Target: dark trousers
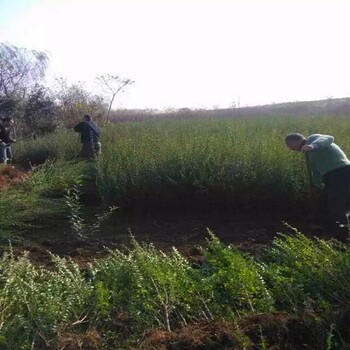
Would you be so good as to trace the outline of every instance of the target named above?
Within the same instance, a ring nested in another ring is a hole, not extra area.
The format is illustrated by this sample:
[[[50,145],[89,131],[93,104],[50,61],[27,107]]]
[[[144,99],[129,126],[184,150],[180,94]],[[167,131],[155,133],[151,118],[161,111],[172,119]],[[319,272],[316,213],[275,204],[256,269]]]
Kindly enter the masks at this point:
[[[92,158],[96,157],[101,154],[101,144],[100,142],[90,143],[92,142],[88,142],[86,143],[82,143],[82,147],[81,151],[80,156],[84,158]]]
[[[325,197],[325,203],[324,224],[325,228],[332,228],[336,222],[343,224],[347,224],[347,217],[346,217],[350,210],[350,166],[344,166],[346,167],[339,168],[328,173],[323,176],[322,180],[325,185],[324,191]]]

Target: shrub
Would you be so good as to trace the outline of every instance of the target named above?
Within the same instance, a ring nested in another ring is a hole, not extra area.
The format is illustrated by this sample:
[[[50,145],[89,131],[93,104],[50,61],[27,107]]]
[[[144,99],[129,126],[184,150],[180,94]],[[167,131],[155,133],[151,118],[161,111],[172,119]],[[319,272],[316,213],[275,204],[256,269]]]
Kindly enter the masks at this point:
[[[44,345],[49,345],[48,341],[54,337],[60,327],[69,323],[73,323],[83,317],[91,294],[92,288],[84,279],[77,265],[71,261],[52,256],[55,266],[51,271],[40,267],[35,267],[30,261],[27,253],[17,260],[10,254],[5,254],[0,261],[0,337],[6,349],[25,349],[40,348]]]
[[[264,276],[271,291],[274,296],[277,308],[294,312],[305,309],[314,312],[325,312],[331,310],[336,306],[340,308],[349,306],[350,300],[350,253],[349,249],[338,242],[329,242],[319,239],[310,240],[300,233],[296,231],[293,236],[281,235],[280,238],[276,238],[270,251],[270,257],[271,261],[265,267]]]

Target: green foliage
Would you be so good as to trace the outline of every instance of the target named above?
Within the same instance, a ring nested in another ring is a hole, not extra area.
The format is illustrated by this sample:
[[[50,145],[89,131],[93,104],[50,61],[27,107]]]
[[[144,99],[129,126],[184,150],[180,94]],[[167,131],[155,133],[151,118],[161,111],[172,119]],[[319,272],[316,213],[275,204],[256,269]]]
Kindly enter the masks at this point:
[[[306,310],[324,321],[323,345],[328,348],[335,344],[335,329],[329,327],[334,309],[347,307],[350,302],[350,252],[348,247],[336,242],[328,242],[318,239],[311,240],[297,232],[293,236],[282,235],[274,242],[267,259],[259,261],[223,244],[212,234],[202,252],[204,259],[203,265],[193,267],[176,249],[166,254],[149,245],[139,244],[134,239],[130,248],[111,251],[109,256],[93,263],[87,273],[92,279],[83,279],[77,268],[64,260],[57,261],[55,270],[46,270],[33,266],[26,256],[16,259],[6,255],[0,263],[0,342],[15,348],[29,348],[57,335],[58,329],[69,328],[76,321],[86,316],[86,327],[96,327],[108,340],[112,333],[117,340],[114,329],[116,315],[125,315],[127,334],[137,338],[147,329],[156,327],[169,330],[204,319],[236,320],[246,315],[275,311],[286,311],[297,315]],[[291,118],[242,120],[164,121],[112,125],[102,131],[103,155],[95,162],[75,162],[80,147],[77,136],[70,132],[60,132],[22,144],[16,144],[15,153],[18,160],[32,159],[37,165],[48,158],[55,158],[37,167],[28,181],[12,188],[0,197],[1,233],[5,231],[12,233],[39,217],[46,218],[68,206],[72,227],[79,236],[99,229],[99,220],[85,220],[80,201],[80,181],[97,177],[98,189],[108,203],[120,203],[133,206],[141,202],[161,206],[168,202],[184,205],[198,201],[249,209],[261,203],[279,204],[302,201],[307,197],[307,181],[303,157],[286,149],[282,139],[287,133],[297,131],[306,134],[321,132],[336,135],[336,141],[346,152],[350,152],[350,144],[347,137],[350,128],[346,120],[328,118]],[[271,346],[265,332],[258,340],[262,348]],[[11,322],[2,323],[6,316]]]
[[[350,251],[348,247],[344,246],[338,242],[329,242],[319,239],[310,240],[300,233],[296,231],[293,236],[281,235],[281,238],[276,238],[270,251],[271,262],[265,266],[263,275],[266,280],[268,285],[274,296],[277,308],[294,312],[307,309],[313,312],[321,310],[325,311],[330,310],[336,305],[339,307],[347,307],[350,302]]]
[[[39,166],[29,175],[27,180],[12,186],[4,192],[4,195],[0,196],[0,237],[6,239],[13,234],[17,235],[21,232],[39,227],[47,226],[51,219],[59,218],[63,220],[67,217],[69,211],[64,200],[64,196],[67,189],[72,187],[76,180],[80,178],[83,180],[93,178],[93,170],[88,163],[81,162],[77,163],[76,162],[60,161],[54,162],[50,160]]]
[[[321,240],[310,240],[298,233],[294,236],[282,236],[275,241],[270,257],[264,262],[257,262],[252,258],[224,245],[211,233],[206,247],[202,248],[204,263],[200,266],[192,266],[175,248],[167,254],[157,249],[151,244],[140,244],[133,239],[129,249],[110,251],[108,256],[93,262],[83,273],[72,261],[52,256],[53,265],[48,269],[32,265],[27,254],[15,259],[11,253],[4,255],[0,261],[0,343],[3,349],[21,349],[42,348],[50,343],[53,348],[58,335],[63,331],[79,333],[87,329],[95,329],[103,338],[107,348],[115,348],[124,342],[137,343],[146,330],[156,328],[171,331],[204,319],[211,322],[225,320],[232,324],[232,331],[247,342],[255,339],[256,345],[263,349],[272,346],[271,339],[278,339],[278,323],[271,323],[273,337],[269,336],[268,320],[276,308],[286,317],[288,311],[298,315],[310,310],[318,322],[299,319],[308,327],[317,324],[319,335],[314,341],[315,348],[330,349],[342,341],[338,332],[333,313],[334,308],[343,308],[349,301],[348,275],[350,270],[349,263],[349,250],[348,246],[334,245]],[[245,316],[253,320],[254,315],[264,321],[254,334],[244,322]],[[295,316],[287,325],[297,327]],[[280,325],[286,326],[281,318]],[[292,348],[286,343],[286,349]]]
[[[26,97],[24,111],[24,116],[23,118],[25,123],[29,128],[30,130],[35,131],[41,133],[45,133],[54,131],[56,127],[56,122],[55,120],[57,112],[57,108],[53,98],[50,94],[47,88],[39,85],[36,85],[34,89],[30,92],[29,96]]]
[[[91,285],[85,281],[77,265],[70,261],[52,256],[55,266],[53,270],[49,270],[35,266],[29,261],[27,253],[17,260],[10,254],[5,254],[0,262],[0,337],[6,345],[5,349],[25,349],[42,348],[57,332],[60,326],[77,321],[85,314],[92,289]]]
[[[175,326],[203,318],[212,319],[218,317],[232,317],[249,312],[259,312],[273,310],[273,301],[267,290],[255,264],[251,259],[244,257],[230,248],[225,248],[213,235],[208,248],[203,250],[206,263],[199,269],[193,269],[186,259],[180,255],[175,248],[167,255],[157,250],[151,245],[141,245],[133,240],[133,246],[124,253],[118,250],[111,252],[110,257],[98,262],[94,269],[95,283],[99,308],[102,314],[107,315],[114,309],[119,308],[128,314],[130,318],[140,326],[147,327],[157,326],[170,330]]]
[[[57,161],[47,160],[45,163],[36,167],[32,175],[24,185],[32,193],[36,193],[46,197],[63,197],[67,190],[77,183],[82,184],[83,179],[89,179],[93,178],[93,169],[90,168],[89,164],[83,162],[69,161],[62,161],[64,160]]]
[[[99,308],[103,314],[108,314],[113,310],[118,309],[127,313],[133,322],[134,327],[140,328],[157,326],[169,330],[174,326],[201,316],[203,305],[199,308],[199,303],[192,297],[199,294],[198,278],[193,278],[197,272],[192,270],[188,262],[174,248],[171,254],[167,255],[157,250],[151,245],[141,245],[133,240],[132,248],[125,253],[118,250],[113,251],[108,258],[98,262],[93,269],[97,287],[97,297]]]
[[[83,237],[84,225],[84,221],[81,215],[81,209],[80,198],[81,190],[80,188],[82,183],[80,178],[77,178],[75,182],[71,188],[67,189],[67,192],[65,196],[65,200],[70,210],[69,219],[71,226],[72,231],[78,236]]]
[[[82,177],[78,177],[73,180],[73,186],[67,189],[64,196],[66,204],[69,209],[69,220],[73,233],[81,238],[85,238],[92,235],[100,232],[100,227],[102,222],[106,220],[118,207],[110,207],[109,210],[101,214],[96,214],[93,221],[86,222],[86,221],[83,217],[81,201],[81,197],[82,191],[83,181]]]
[[[13,94],[9,96],[5,96],[0,93],[0,118],[2,118],[10,116],[12,117],[17,115],[21,113],[23,108],[22,101],[19,97]]]
[[[331,324],[331,326],[329,332],[327,333],[325,345],[325,350],[332,350],[333,347],[332,346],[334,334],[333,333],[335,329],[335,325],[333,324]]]
[[[249,257],[243,255],[230,246],[226,247],[209,231],[210,237],[207,248],[202,250],[205,259],[205,263],[202,269],[203,273],[206,278],[205,288],[209,287],[213,297],[213,301],[214,305],[219,306],[219,314],[229,315],[231,314],[236,316],[246,312],[264,312],[273,310],[273,299],[270,294],[255,262]]]
[[[58,201],[50,201],[46,198],[41,197],[35,194],[28,195],[28,192],[23,187],[19,186],[18,187],[7,190],[5,195],[0,196],[0,214],[1,218],[0,223],[0,243],[5,243],[9,237],[14,235],[18,237],[19,233],[45,225],[45,222],[48,217],[56,217],[60,212],[62,207]]]
[[[20,141],[13,145],[14,157],[15,161],[23,164],[27,164],[29,160],[33,165],[43,164],[46,160],[51,159],[66,161],[76,159],[80,151],[80,143],[77,135],[71,131],[63,130],[37,138],[36,140],[30,140]]]
[[[268,117],[240,119],[207,119],[204,114],[203,120],[178,120],[134,122],[111,124],[102,129],[101,138],[103,153],[96,163],[97,181],[100,194],[109,204],[134,207],[141,206],[155,210],[166,206],[191,207],[195,204],[221,208],[242,209],[256,208],[268,202],[272,206],[278,207],[305,202],[309,195],[308,182],[304,158],[299,153],[288,150],[284,143],[284,137],[291,132],[300,132],[306,135],[317,132],[332,134],[345,152],[350,152],[350,144],[347,136],[350,130],[346,119],[338,117],[278,117]],[[35,164],[43,163],[47,158],[64,161],[76,158],[81,147],[77,135],[70,131],[61,131],[36,140],[15,144],[14,149],[16,160],[24,163],[29,159]]]
[[[101,194],[112,203],[121,203],[125,205],[159,208],[173,205],[189,207],[193,204],[211,203],[212,207],[253,208],[268,202],[272,205],[291,204],[291,202],[300,202],[307,197],[308,185],[303,157],[288,150],[284,144],[284,136],[294,130],[308,134],[311,130],[326,132],[323,119],[304,118],[299,120],[296,128],[296,118],[258,118],[245,120],[230,119],[226,120],[192,120],[157,121],[137,123],[126,123],[113,125],[102,131],[103,154],[98,163],[98,184]],[[348,139],[341,129],[344,141]],[[334,134],[339,130],[329,130]],[[346,123],[339,120],[340,125]]]

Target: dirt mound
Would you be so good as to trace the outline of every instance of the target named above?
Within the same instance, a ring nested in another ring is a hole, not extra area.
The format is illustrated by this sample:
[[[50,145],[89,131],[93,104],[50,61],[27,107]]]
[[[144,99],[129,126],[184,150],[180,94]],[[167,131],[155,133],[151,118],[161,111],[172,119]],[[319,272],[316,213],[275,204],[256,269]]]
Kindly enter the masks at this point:
[[[189,325],[178,330],[177,331],[169,332],[162,330],[153,330],[149,332],[141,343],[139,348],[144,349],[156,349],[160,350],[175,349],[189,349],[194,350],[217,349],[222,349],[226,348],[233,349],[239,349],[240,340],[235,333],[233,325],[220,321],[202,321],[195,324]]]
[[[148,333],[140,344],[138,348],[146,350],[154,349],[163,350],[189,349],[194,350],[221,349],[230,349],[234,350],[263,348],[272,350],[303,349],[309,349],[314,348],[315,344],[322,344],[323,340],[322,328],[315,316],[308,314],[297,316],[284,313],[269,313],[244,317],[238,320],[229,322],[225,321],[201,321],[172,332],[168,332],[163,330],[153,330]]]
[[[101,338],[99,334],[96,330],[90,330],[85,333],[81,334],[75,333],[64,333],[58,337],[58,346],[54,348],[70,350],[82,349],[89,350],[96,350],[101,349]]]
[[[0,190],[4,190],[8,188],[10,185],[21,182],[28,178],[28,173],[22,169],[19,168],[14,166],[4,164],[0,164]]]

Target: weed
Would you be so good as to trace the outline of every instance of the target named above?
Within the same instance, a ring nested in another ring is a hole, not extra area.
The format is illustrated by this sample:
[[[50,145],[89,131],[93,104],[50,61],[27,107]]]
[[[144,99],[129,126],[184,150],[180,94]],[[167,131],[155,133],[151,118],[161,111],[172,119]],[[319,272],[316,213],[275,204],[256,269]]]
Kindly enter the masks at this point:
[[[332,246],[321,240],[309,240],[298,233],[293,236],[282,236],[276,240],[271,253],[273,260],[258,264],[250,257],[222,244],[212,233],[206,247],[202,248],[205,260],[202,267],[193,268],[185,258],[175,249],[167,255],[150,244],[141,244],[132,239],[131,246],[122,250],[112,250],[108,256],[91,263],[84,276],[76,264],[69,260],[51,255],[52,265],[49,270],[31,264],[28,254],[15,258],[11,251],[0,259],[0,343],[3,349],[30,349],[56,345],[75,347],[85,344],[115,348],[123,344],[136,345],[147,330],[158,329],[157,334],[168,334],[163,340],[176,342],[180,344],[201,344],[205,347],[230,346],[241,344],[241,348],[249,348],[253,343],[263,350],[271,346],[288,349],[298,348],[303,344],[312,348],[332,349],[341,344],[341,331],[332,320],[332,310],[348,302],[348,288],[339,284],[349,271],[348,263],[349,247],[336,244]],[[216,327],[215,333],[205,333]],[[282,312],[271,312],[276,308]],[[180,334],[176,341],[175,333]]]
[[[107,219],[111,214],[117,210],[117,207],[110,207],[108,211],[95,215],[94,221],[87,222],[83,217],[82,211],[82,207],[80,199],[82,192],[81,188],[83,184],[82,177],[78,177],[74,179],[74,183],[72,187],[66,190],[66,194],[64,196],[66,204],[69,209],[69,220],[72,232],[77,236],[81,238],[86,238],[87,236],[91,236],[95,234],[100,233],[100,229],[101,223]]]

